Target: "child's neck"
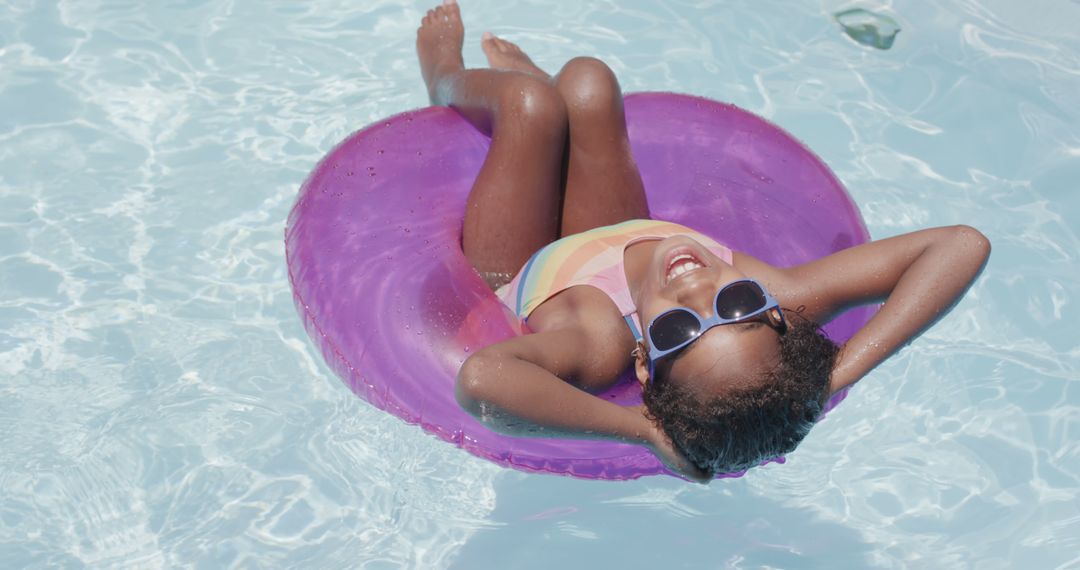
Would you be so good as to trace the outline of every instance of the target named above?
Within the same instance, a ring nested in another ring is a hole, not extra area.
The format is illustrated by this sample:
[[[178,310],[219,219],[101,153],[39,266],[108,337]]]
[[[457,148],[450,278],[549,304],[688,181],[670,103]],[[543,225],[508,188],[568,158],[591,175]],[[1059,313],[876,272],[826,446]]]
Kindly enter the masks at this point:
[[[650,267],[653,254],[660,241],[659,239],[651,239],[631,244],[624,249],[624,272],[631,298],[636,308],[641,306],[638,301],[639,297],[640,286],[644,279],[645,273]]]

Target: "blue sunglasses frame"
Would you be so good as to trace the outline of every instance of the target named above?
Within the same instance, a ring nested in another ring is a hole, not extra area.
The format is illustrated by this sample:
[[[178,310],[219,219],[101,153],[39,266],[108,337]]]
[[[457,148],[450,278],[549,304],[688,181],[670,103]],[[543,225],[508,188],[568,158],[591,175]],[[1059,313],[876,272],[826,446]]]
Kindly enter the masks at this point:
[[[769,321],[770,326],[774,326],[781,334],[786,331],[786,320],[777,300],[768,292],[766,288],[754,279],[746,278],[732,281],[720,287],[713,299],[713,316],[705,318],[695,311],[687,307],[679,307],[668,310],[653,318],[645,330],[649,343],[649,378],[654,377],[656,363],[661,359],[684,349],[698,340],[707,331],[717,326],[740,323],[754,320],[774,309],[778,310],[780,322],[776,325]],[[666,316],[680,311],[688,313],[697,319],[699,330],[695,335],[683,342],[669,349],[663,350],[657,349],[653,337],[652,330],[655,323]],[[723,318],[718,316],[717,306],[722,294],[731,287],[743,283],[750,283],[757,287],[766,301],[761,308],[735,318]]]

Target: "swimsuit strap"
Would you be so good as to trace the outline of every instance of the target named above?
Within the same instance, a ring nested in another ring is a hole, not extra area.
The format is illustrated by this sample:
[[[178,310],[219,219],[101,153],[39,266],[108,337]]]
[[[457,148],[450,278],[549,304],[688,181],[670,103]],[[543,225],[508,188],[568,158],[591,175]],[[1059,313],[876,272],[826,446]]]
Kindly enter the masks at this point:
[[[636,342],[640,342],[643,341],[643,336],[640,331],[636,323],[636,312],[628,315],[624,315],[624,319],[626,323],[630,329],[633,335]]]

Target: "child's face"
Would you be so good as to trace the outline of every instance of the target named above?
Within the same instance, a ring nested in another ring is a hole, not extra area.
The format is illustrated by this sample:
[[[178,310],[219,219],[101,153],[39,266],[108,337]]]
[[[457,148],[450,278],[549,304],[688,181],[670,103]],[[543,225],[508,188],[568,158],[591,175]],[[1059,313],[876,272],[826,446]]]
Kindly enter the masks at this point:
[[[704,398],[719,396],[731,387],[752,386],[763,373],[775,366],[779,357],[779,336],[775,329],[759,321],[725,325],[711,328],[683,351],[664,359],[671,368],[667,379],[691,389]],[[639,303],[641,322],[646,326],[659,314],[676,307],[688,307],[706,318],[714,314],[713,302],[719,289],[730,282],[748,277],[741,271],[712,254],[706,247],[688,237],[676,236],[661,241],[656,247],[644,281],[640,286]]]

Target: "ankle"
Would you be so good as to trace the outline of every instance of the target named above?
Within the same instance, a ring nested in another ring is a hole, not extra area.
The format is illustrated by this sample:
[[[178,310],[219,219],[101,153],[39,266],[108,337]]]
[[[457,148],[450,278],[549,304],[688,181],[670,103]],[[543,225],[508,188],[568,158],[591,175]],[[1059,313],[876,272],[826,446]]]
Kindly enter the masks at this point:
[[[463,70],[462,68],[450,66],[443,69],[438,69],[434,70],[433,76],[427,87],[431,104],[438,106],[449,106],[451,98],[452,85]]]

